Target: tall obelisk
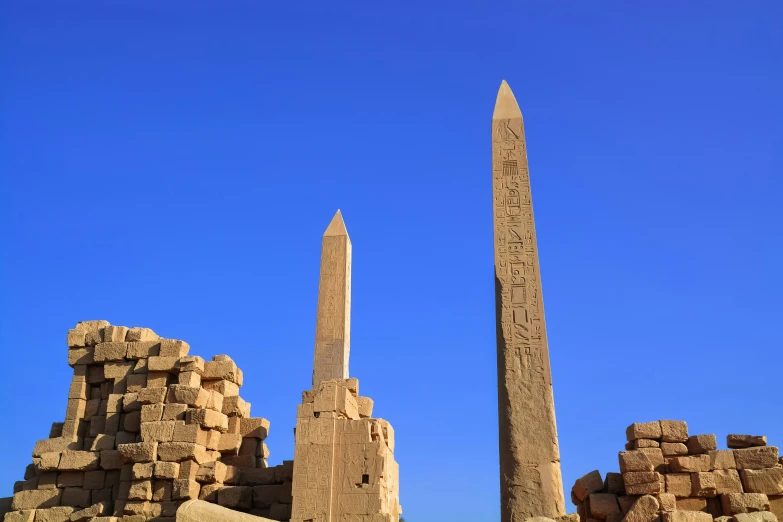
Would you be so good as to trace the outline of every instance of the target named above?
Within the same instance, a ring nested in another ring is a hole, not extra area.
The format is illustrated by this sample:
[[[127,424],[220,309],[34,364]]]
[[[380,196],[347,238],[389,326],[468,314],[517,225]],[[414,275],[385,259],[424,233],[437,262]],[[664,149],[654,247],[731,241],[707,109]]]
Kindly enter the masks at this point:
[[[338,210],[323,235],[318,300],[314,362],[313,369],[313,389],[317,389],[321,381],[333,379],[347,379],[349,375],[350,327],[351,252],[351,243],[341,214]]]
[[[531,192],[522,114],[510,88],[504,80],[499,89],[493,114],[492,140],[494,241],[499,407],[499,443],[502,522],[521,522],[532,516],[554,517],[565,514],[565,510],[550,368]]]

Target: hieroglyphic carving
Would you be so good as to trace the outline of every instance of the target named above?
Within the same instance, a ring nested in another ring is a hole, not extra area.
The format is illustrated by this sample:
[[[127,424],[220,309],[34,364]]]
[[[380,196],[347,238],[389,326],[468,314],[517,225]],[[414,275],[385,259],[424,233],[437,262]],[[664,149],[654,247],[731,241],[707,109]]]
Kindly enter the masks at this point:
[[[501,520],[505,522],[521,521],[532,516],[554,517],[565,513],[550,370],[530,184],[522,115],[508,85],[504,81],[499,91],[492,123],[493,181],[493,200],[498,347],[499,409],[501,477]]]
[[[348,369],[350,345],[350,289],[351,267],[351,244],[339,209],[323,236],[322,247],[316,328],[315,353],[313,371],[313,386],[315,390],[321,381],[340,378],[348,378]]]

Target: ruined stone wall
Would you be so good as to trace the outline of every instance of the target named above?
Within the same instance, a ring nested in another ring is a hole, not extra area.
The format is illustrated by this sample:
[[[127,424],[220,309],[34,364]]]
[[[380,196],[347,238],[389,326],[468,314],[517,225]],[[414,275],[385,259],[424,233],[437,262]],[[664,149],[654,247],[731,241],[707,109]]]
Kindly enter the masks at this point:
[[[291,514],[293,461],[274,467],[267,467],[268,449],[264,441],[270,428],[267,419],[250,417],[250,404],[238,396],[244,375],[228,355],[216,355],[209,361],[189,354],[189,345],[183,341],[159,338],[151,329],[114,326],[105,321],[86,321],[68,332],[68,362],[73,369],[64,422],[54,422],[48,438],[35,443],[32,461],[20,482],[15,483],[13,499],[5,499],[5,522],[51,522],[92,520],[96,519],[116,522],[173,521],[178,506],[187,500],[196,498],[276,520],[288,520]]]
[[[597,470],[577,479],[571,493],[572,501],[576,504],[581,522],[766,522],[783,521],[783,458],[779,458],[777,446],[768,446],[765,436],[727,435],[727,450],[718,450],[716,435],[689,435],[687,424],[682,421],[663,420],[649,423],[635,423],[628,427],[626,450],[619,453],[620,473],[607,473],[604,480]]]

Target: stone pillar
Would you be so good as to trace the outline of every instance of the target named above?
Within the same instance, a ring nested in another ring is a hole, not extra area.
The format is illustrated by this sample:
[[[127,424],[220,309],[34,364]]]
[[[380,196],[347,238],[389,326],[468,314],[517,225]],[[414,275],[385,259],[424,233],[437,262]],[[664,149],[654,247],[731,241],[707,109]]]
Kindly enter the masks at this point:
[[[350,347],[350,298],[351,276],[351,243],[339,209],[323,234],[316,328],[315,351],[313,371],[313,389],[317,389],[320,382],[333,379],[347,379],[349,374],[348,368]]]
[[[503,81],[498,93],[492,122],[493,206],[499,408],[499,437],[501,500],[501,522],[521,522],[533,516],[555,517],[565,514],[565,510],[550,368],[531,192],[522,115],[514,96],[507,83]]]

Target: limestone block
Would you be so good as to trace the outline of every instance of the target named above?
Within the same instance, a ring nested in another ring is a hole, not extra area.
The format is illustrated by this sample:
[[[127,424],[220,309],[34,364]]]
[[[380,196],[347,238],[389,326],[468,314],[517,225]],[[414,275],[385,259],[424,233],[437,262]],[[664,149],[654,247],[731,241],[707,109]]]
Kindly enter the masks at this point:
[[[133,372],[134,374],[138,374],[142,373],[144,374],[148,373],[148,366],[147,359],[139,359],[135,361],[135,364]]]
[[[173,479],[172,498],[178,500],[198,499],[200,488],[199,483],[194,480],[182,479]]]
[[[35,522],[68,522],[74,510],[73,507],[63,506],[35,510]]]
[[[658,499],[661,511],[665,512],[669,512],[677,510],[676,503],[676,498],[674,494],[668,493],[661,493],[655,496]]]
[[[677,498],[689,497],[693,488],[692,483],[691,474],[687,473],[671,473],[665,475],[665,489],[667,493],[674,494]]]
[[[103,342],[96,344],[94,352],[94,358],[95,362],[120,361],[124,361],[128,350],[126,342]]]
[[[221,461],[228,465],[235,466],[243,470],[250,469],[258,467],[257,464],[257,460],[254,456],[248,455],[233,455],[225,454],[221,456]]]
[[[661,443],[653,439],[637,439],[627,443],[631,445],[631,450],[639,449],[644,448],[659,448]]]
[[[215,390],[207,390],[210,395],[206,408],[220,412],[224,412],[223,411],[224,398],[222,394]],[[249,413],[249,407],[248,410]]]
[[[759,511],[764,511],[770,509],[770,503],[767,495],[756,493],[729,493],[721,496],[722,511],[724,515],[734,515],[740,513]]]
[[[86,407],[87,401],[82,399],[69,399],[67,405],[65,420],[75,420],[84,418],[85,414]]]
[[[292,510],[290,504],[274,504],[270,507],[269,516],[275,520],[286,520],[290,519]],[[372,510],[381,509],[378,507],[376,507]],[[536,518],[545,518],[543,517],[533,517]]]
[[[170,339],[160,339],[160,356],[167,357],[174,357],[181,358],[187,356],[190,348],[188,343],[180,340]]]
[[[622,478],[622,474],[614,472],[608,472],[605,477],[603,490],[608,493],[612,493],[616,495],[625,495],[625,490],[624,483]],[[268,457],[268,454],[265,456]]]
[[[179,372],[179,358],[173,357],[152,356],[148,358],[148,372]]]
[[[236,434],[227,433],[221,435],[218,445],[217,450],[221,453],[236,455],[239,455],[239,450],[243,440],[240,434]],[[255,456],[254,453],[251,455]]]
[[[78,447],[78,443],[64,438],[54,438],[52,439],[43,439],[36,442],[32,456],[40,458],[43,453],[57,453],[71,449],[75,449]]]
[[[360,418],[368,418],[372,417],[374,402],[371,398],[367,397],[363,397],[359,396],[361,397],[356,397],[356,401],[358,413]]]
[[[175,462],[166,462],[160,461],[155,463],[154,470],[154,477],[158,479],[174,479],[179,478],[179,472],[180,464]]]
[[[661,439],[662,435],[661,423],[657,421],[656,422],[640,423],[634,423],[629,426],[626,431],[626,436],[628,441],[631,441],[642,438],[647,439]]]
[[[148,328],[132,327],[127,331],[125,339],[129,342],[148,341],[155,341],[159,340],[159,336],[155,332]]]
[[[179,463],[179,474],[178,478],[180,479],[195,480],[200,464],[193,460],[187,460]]]
[[[231,381],[223,380],[205,381],[202,373],[202,386],[208,390],[213,390],[218,392],[225,397],[238,396],[239,392],[239,386]]]
[[[248,418],[250,415],[250,409],[251,405],[238,396],[231,396],[223,398],[223,404],[222,413],[228,416],[234,416],[244,418]]]
[[[596,493],[589,495],[588,500],[590,508],[590,512],[594,518],[605,520],[609,515],[619,514],[620,510],[616,495],[607,493]]]
[[[166,398],[167,388],[163,387],[152,388],[146,387],[138,391],[137,399],[142,405],[147,404],[162,404]]]
[[[216,358],[220,356],[215,356],[212,361],[204,363],[204,369],[202,373],[202,380],[206,381],[219,380],[227,380],[239,386],[242,384],[239,370],[236,364],[231,360],[216,360]]]
[[[202,484],[199,494],[199,500],[203,500],[208,502],[217,503],[218,499],[218,491],[223,487],[223,484]]]
[[[714,497],[717,493],[717,488],[715,476],[712,472],[698,472],[691,474],[692,488],[692,496],[697,497]]]
[[[121,444],[128,444],[137,442],[137,438],[138,438],[137,434],[124,431],[118,431],[115,437],[115,445],[118,446]]]
[[[106,472],[102,470],[96,471],[88,471],[84,473],[84,479],[82,488],[86,489],[93,490],[103,489],[105,486],[105,478]]]
[[[601,492],[603,487],[603,481],[599,471],[595,470],[577,479],[572,489],[572,493],[580,502],[584,502],[590,494]]]
[[[184,356],[180,358],[180,367],[182,372],[194,372],[199,374],[199,375],[203,373],[205,363],[204,359],[198,356]]]
[[[69,390],[68,399],[78,399],[87,400],[88,386],[85,380],[79,381],[75,380],[71,382]]]
[[[62,490],[62,494],[60,500],[61,505],[66,506],[70,506],[76,508],[83,508],[91,506],[91,493],[89,490],[85,490],[80,487],[67,487]]]
[[[164,420],[163,415],[166,410],[164,409],[167,407],[160,403],[154,404],[146,404],[141,406],[140,419],[139,419],[141,423],[154,422]],[[186,407],[185,404],[181,406]]]
[[[655,497],[650,495],[640,496],[628,511],[623,519],[623,522],[653,522],[658,516],[659,503]]]
[[[717,494],[720,495],[731,493],[743,493],[743,488],[738,471],[733,469],[720,469],[713,471],[714,478],[715,478]]]
[[[637,450],[635,450],[646,454],[652,465],[654,470],[664,474],[667,470],[666,462],[661,449],[659,448],[641,448]]]
[[[187,411],[186,418],[186,422],[189,424],[198,424],[207,429],[216,429],[222,432],[227,432],[228,428],[228,420],[227,416],[219,412],[213,410],[203,409],[191,409]]]
[[[770,503],[769,511],[773,513],[777,517],[779,521],[783,521],[783,496],[769,496],[769,505]]]
[[[61,456],[61,452],[49,452],[45,453],[42,453],[38,462],[36,466],[38,470],[45,471],[50,471],[58,469]]]
[[[127,392],[132,392],[137,393],[141,390],[146,387],[147,382],[147,375],[144,373],[134,373],[127,376],[126,380],[127,384]]]
[[[226,473],[227,468],[226,465],[218,461],[214,461],[212,462],[208,462],[201,464],[196,475],[196,479],[198,482],[211,484],[216,483],[223,483]]]
[[[176,421],[159,421],[155,422],[150,422],[142,423],[141,428],[141,436],[143,441],[169,442],[173,440],[173,434]]]
[[[106,406],[107,413],[114,413],[123,411],[122,401],[125,394],[115,394],[113,393],[108,395]]]
[[[131,476],[132,480],[137,480],[151,479],[153,475],[155,464],[154,462],[149,462],[145,463],[136,463],[132,465]]]
[[[139,443],[119,444],[118,447],[119,455],[123,463],[152,462],[156,460],[158,449],[158,442],[137,442]]]
[[[687,423],[683,421],[669,420],[661,420],[660,424],[662,431],[662,436],[661,438],[663,442],[678,443],[685,443],[688,438],[688,430]]]
[[[703,454],[717,449],[717,442],[715,434],[704,434],[702,435],[694,435],[688,438],[686,445],[687,445],[688,451],[691,455]]]
[[[178,383],[184,386],[201,388],[201,377],[199,373],[195,372],[180,372],[178,376]]]
[[[727,447],[733,449],[746,448],[760,446],[767,446],[767,437],[765,436],[746,435],[736,434],[729,434],[727,437]]]
[[[126,432],[138,433],[140,431],[141,421],[141,411],[134,411],[129,413],[125,414],[125,418],[123,427]]]
[[[86,451],[66,451],[62,453],[59,464],[58,469],[63,470],[90,471],[99,469],[100,455],[98,452]]]
[[[736,469],[736,464],[733,450],[714,450],[706,452],[710,458],[710,469],[717,470]]]
[[[201,500],[191,500],[182,504],[177,511],[177,522],[273,522],[272,520],[255,516],[230,509]]]
[[[58,473],[56,481],[56,486],[61,488],[70,487],[81,487],[84,482],[84,472],[76,471],[63,471]]]
[[[206,390],[200,387],[193,387],[181,385],[169,385],[168,403],[178,403],[185,404],[194,408],[206,408],[211,394]]]
[[[661,474],[657,472],[631,472],[622,474],[627,495],[650,495],[662,492],[662,484],[663,480]]]
[[[152,484],[151,480],[137,480],[132,482],[128,496],[128,500],[152,500]]]
[[[783,495],[783,468],[777,466],[776,468],[760,469],[742,469],[740,472],[742,483],[745,491],[749,493],[762,493],[768,495]]]
[[[733,522],[778,522],[777,517],[773,514],[769,512],[754,512],[752,513],[743,513],[735,515],[731,518]]]
[[[158,341],[154,340],[150,341],[130,342],[126,343],[127,349],[126,358],[134,360],[146,359],[150,357],[159,356],[160,344]]]
[[[179,420],[186,421],[186,413],[188,409],[187,405],[183,404],[166,404],[163,409],[162,416],[161,420]]]
[[[133,372],[135,365],[133,362],[106,362],[103,367],[103,374],[105,379],[123,379]]]
[[[4,518],[4,522],[34,522],[35,510],[22,510],[20,511],[9,511],[5,514]]]
[[[268,455],[259,454],[259,449],[264,443],[254,438],[241,438],[241,444],[239,450],[239,455],[254,455],[258,457],[267,458]]]
[[[182,442],[166,442],[160,444],[158,448],[158,456],[161,461],[180,462],[188,460],[195,460],[199,465],[209,460],[205,447],[199,444]]]
[[[171,380],[169,372],[164,371],[149,371],[147,374],[147,387],[152,388],[158,388],[162,387],[164,388],[168,386]]]
[[[121,461],[118,450],[102,450],[100,453],[100,465],[101,469],[108,470],[113,470],[121,468]]]
[[[129,328],[122,326],[117,326],[109,325],[103,327],[102,332],[102,338],[103,342],[121,342],[125,341],[126,335]]]
[[[733,449],[737,469],[751,469],[755,470],[774,467],[778,461],[778,448],[774,446],[765,446],[761,447],[751,447],[743,449]]]
[[[707,455],[697,455],[693,456],[681,456],[669,458],[669,466],[670,470],[675,473],[686,472],[704,472],[709,471],[710,465],[710,457]]]
[[[618,456],[621,473],[653,471],[654,468],[647,454],[641,451],[637,450],[633,451],[620,452]]]
[[[208,446],[209,431],[202,429],[200,425],[196,424],[175,424],[171,441],[174,442],[184,442],[195,443],[204,446]]]
[[[80,365],[85,365],[94,364],[94,347],[85,347],[83,348],[73,348],[68,350],[68,364],[73,367]]]
[[[218,491],[218,501],[219,505],[235,509],[250,509],[252,506],[253,492],[252,488],[244,486],[227,486]]]
[[[254,486],[275,484],[276,481],[274,468],[257,468],[253,469],[248,469],[242,470],[240,478],[240,484],[244,486]]]
[[[173,488],[173,480],[155,480],[153,483],[153,489],[152,500],[158,502],[168,501],[172,500]]]
[[[713,522],[712,516],[708,513],[698,511],[677,510],[664,513],[662,517],[662,522]]]
[[[682,443],[661,442],[661,449],[664,456],[679,456],[688,454],[688,449],[686,445]]]
[[[267,438],[270,426],[270,422],[266,419],[262,418],[241,418],[239,421],[239,434],[243,437],[251,437],[263,440]]]
[[[128,392],[123,395],[123,412],[141,411],[142,403],[138,399],[138,393],[134,392]]]

